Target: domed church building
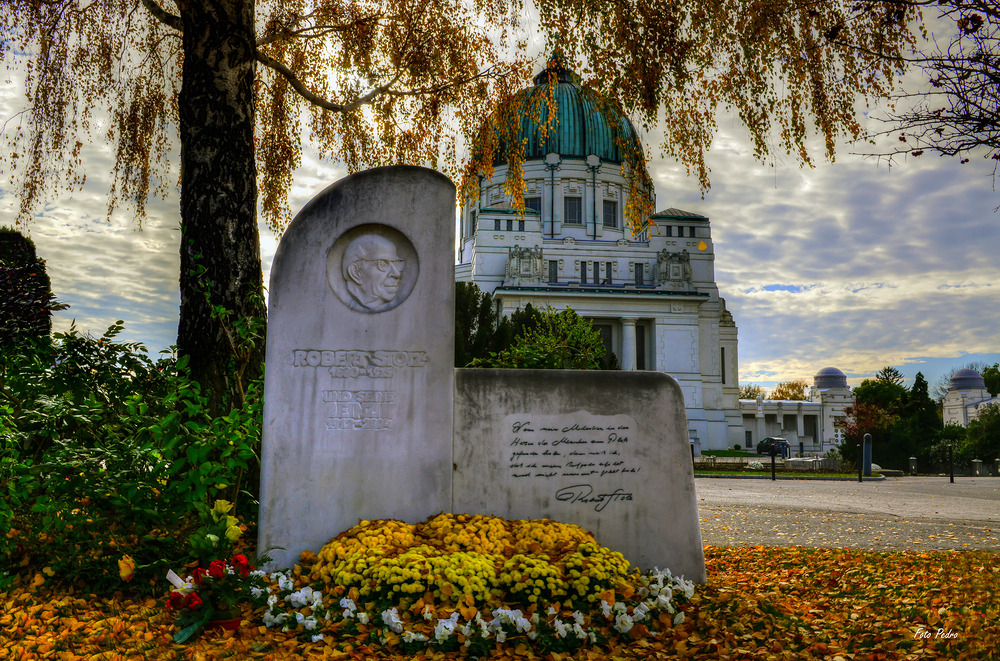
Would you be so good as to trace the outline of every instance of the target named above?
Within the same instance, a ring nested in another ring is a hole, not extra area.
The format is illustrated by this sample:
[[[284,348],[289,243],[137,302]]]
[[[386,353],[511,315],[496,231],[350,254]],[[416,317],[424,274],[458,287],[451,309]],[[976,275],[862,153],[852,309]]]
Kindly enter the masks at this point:
[[[556,61],[536,77],[534,86],[521,93],[522,104],[516,140],[525,140],[523,171],[525,212],[518,213],[503,189],[509,166],[501,157],[494,162],[492,177],[480,180],[479,198],[462,209],[456,278],[492,292],[505,316],[530,303],[536,307],[571,308],[591,321],[625,370],[655,370],[669,373],[680,383],[685,399],[690,437],[699,449],[724,449],[745,440],[738,393],[737,326],[719,294],[714,275],[714,246],[708,217],[670,207],[652,215],[638,236],[625,226],[631,185],[623,172],[629,150],[643,149],[629,119],[614,112],[600,112],[580,87],[578,77]],[[545,112],[536,120],[525,110],[536,95],[554,92],[557,114],[548,131],[544,130]],[[652,191],[632,185],[636,194],[652,196]],[[551,91],[549,75],[553,70],[558,80]]]

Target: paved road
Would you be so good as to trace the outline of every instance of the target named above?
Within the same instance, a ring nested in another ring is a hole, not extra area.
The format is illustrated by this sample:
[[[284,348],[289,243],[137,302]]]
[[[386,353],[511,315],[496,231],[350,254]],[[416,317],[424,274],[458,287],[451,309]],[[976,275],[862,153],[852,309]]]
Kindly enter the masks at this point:
[[[947,477],[888,478],[881,482],[832,481],[748,480],[701,478],[695,480],[704,543],[715,545],[754,545],[832,547],[878,549],[954,550],[983,549],[1000,551],[1000,478],[957,478],[953,485]]]

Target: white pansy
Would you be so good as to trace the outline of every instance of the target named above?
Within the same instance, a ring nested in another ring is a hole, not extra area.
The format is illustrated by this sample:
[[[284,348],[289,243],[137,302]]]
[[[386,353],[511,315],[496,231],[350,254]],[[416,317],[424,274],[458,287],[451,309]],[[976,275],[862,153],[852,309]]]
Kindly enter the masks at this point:
[[[398,634],[402,633],[403,629],[403,623],[399,616],[398,610],[394,607],[382,612],[381,616],[384,623],[394,632]]]
[[[617,602],[612,606],[612,610],[616,613],[623,614],[627,613],[627,605],[623,602]]]
[[[505,631],[501,629],[501,630],[497,631],[496,636],[496,642],[501,643],[505,642],[507,635]]]
[[[256,599],[257,598],[261,597],[263,593],[263,589],[258,587],[252,587],[250,591],[252,596]]]
[[[315,643],[320,641],[324,639],[324,635],[322,633],[314,635],[311,638],[311,642]]]
[[[673,620],[673,624],[677,625],[682,623],[685,619],[685,613],[682,611],[678,611],[675,616]]]
[[[558,615],[557,614],[557,610],[552,606],[550,606],[547,610],[547,615],[552,616]]]
[[[367,612],[360,612],[357,617],[358,622],[362,624],[367,624],[369,621],[369,616]]]
[[[576,637],[582,640],[587,637],[587,633],[578,622],[574,622],[572,629],[573,632]]]
[[[433,619],[434,615],[433,611],[429,605],[426,605],[422,613],[423,619],[428,620]]]
[[[527,637],[532,640],[536,640],[539,636],[539,632],[537,630],[533,630],[527,633]]]
[[[312,631],[316,629],[318,623],[314,617],[308,617],[300,622],[302,625],[305,631]]]
[[[607,601],[603,600],[601,602],[600,609],[605,618],[611,619],[612,615],[612,606]]]
[[[578,624],[582,626],[585,622],[583,613],[579,611],[574,611],[573,615],[574,621]]]
[[[561,619],[556,618],[553,623],[553,626],[555,630],[555,635],[560,638],[565,638],[568,634],[569,631],[565,623]]]
[[[614,628],[621,633],[626,633],[632,628],[634,623],[631,617],[624,613],[620,613],[616,616],[615,621]]]

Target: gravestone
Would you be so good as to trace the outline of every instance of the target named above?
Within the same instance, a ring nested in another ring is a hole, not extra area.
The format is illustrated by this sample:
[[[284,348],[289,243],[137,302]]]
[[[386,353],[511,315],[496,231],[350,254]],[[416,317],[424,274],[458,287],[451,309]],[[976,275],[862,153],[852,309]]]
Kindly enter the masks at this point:
[[[370,170],[342,179],[316,196],[289,224],[273,260],[269,291],[269,319],[261,471],[259,549],[284,548],[270,551],[273,566],[290,567],[305,549],[317,550],[333,536],[365,519],[393,518],[414,522],[450,508],[453,410],[454,275],[453,268],[455,186],[444,175],[428,169],[402,166]]]
[[[590,372],[554,370],[460,369],[456,376],[453,512],[489,514],[515,519],[547,518],[581,526],[593,532],[598,542],[622,553],[634,565],[644,569],[660,567],[699,583],[706,582],[705,568],[683,396],[678,383],[667,374],[655,372]]]

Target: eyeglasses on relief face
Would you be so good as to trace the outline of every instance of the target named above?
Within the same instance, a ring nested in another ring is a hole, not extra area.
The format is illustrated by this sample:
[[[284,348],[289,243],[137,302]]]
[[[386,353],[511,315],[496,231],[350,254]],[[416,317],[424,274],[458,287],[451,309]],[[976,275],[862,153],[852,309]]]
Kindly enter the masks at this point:
[[[358,261],[375,263],[379,271],[385,272],[389,270],[391,264],[397,271],[401,271],[405,265],[405,260],[401,259],[389,260],[391,259],[363,259]]]

